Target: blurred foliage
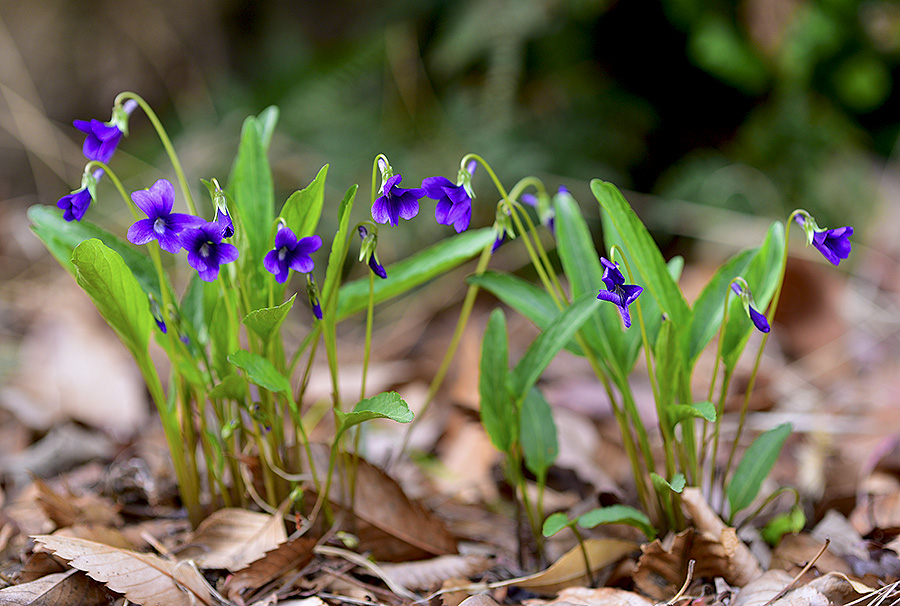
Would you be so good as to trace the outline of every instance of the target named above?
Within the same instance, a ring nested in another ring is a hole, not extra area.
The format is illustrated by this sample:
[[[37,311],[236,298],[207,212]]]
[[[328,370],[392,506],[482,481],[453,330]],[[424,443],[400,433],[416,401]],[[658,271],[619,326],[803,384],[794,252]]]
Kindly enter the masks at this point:
[[[115,91],[132,88],[146,96],[172,127],[190,168],[203,177],[225,174],[230,160],[221,154],[236,142],[241,117],[275,103],[283,110],[272,161],[281,198],[310,181],[325,162],[331,163],[330,183],[338,189],[357,181],[367,190],[373,156],[386,153],[409,187],[433,173],[455,176],[459,157],[472,150],[486,156],[509,182],[532,172],[546,178],[550,189],[565,181],[581,199],[587,199],[587,181],[596,176],[636,190],[777,217],[799,204],[819,216],[823,225],[859,223],[875,198],[873,168],[892,154],[900,129],[897,81],[900,74],[900,5],[891,0],[464,0],[386,0],[380,3],[297,1],[203,0],[121,3],[110,0],[85,0],[76,6],[63,0],[32,0],[28,10],[13,0],[0,0],[4,58],[13,47],[21,61],[3,61],[5,114],[19,112],[10,91],[41,106],[59,132],[76,142],[77,132],[64,130],[73,118],[106,117]],[[127,148],[138,158],[134,171],[158,161],[151,140]],[[73,145],[62,146],[67,169],[60,178],[75,185],[80,169]],[[19,134],[0,143],[36,154],[34,140]],[[491,222],[493,210],[488,203],[477,205],[474,224]],[[5,179],[22,179],[21,162],[12,161]],[[47,175],[31,161],[35,183]],[[149,137],[149,129],[136,128],[134,138]]]

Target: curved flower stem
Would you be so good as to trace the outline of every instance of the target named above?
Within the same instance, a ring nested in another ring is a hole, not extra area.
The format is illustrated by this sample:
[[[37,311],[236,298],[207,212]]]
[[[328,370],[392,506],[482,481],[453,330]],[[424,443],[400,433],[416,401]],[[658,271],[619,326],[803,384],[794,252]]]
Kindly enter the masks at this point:
[[[139,95],[133,92],[125,91],[116,96],[114,103],[118,106],[124,99],[131,99],[136,101],[151,122],[158,136],[166,151],[175,172],[187,204],[191,214],[197,215],[197,211],[180,162],[169,137],[165,129],[156,114],[147,102]]]
[[[716,355],[709,388],[707,400],[712,403],[722,354],[722,348],[724,340],[724,333],[728,320],[729,302],[732,290],[730,285],[735,282],[732,280],[727,289],[724,302],[723,317],[719,330]],[[713,434],[713,446],[710,454],[711,460],[711,478],[714,477],[722,417],[724,413],[725,396],[727,392],[723,389],[716,408],[716,416]],[[702,486],[703,470],[705,466],[707,437],[707,425],[704,426],[701,442],[704,451],[699,471],[700,475],[697,483]],[[727,386],[730,381],[730,373],[726,371],[726,375],[723,379],[723,386]]]
[[[733,441],[727,464],[722,476],[723,486],[727,480],[744,426],[749,405],[749,401],[752,394],[764,350],[771,332],[763,334],[744,396],[737,432]],[[806,211],[797,209],[789,215],[785,231],[785,239],[779,278],[767,315],[767,322],[772,326],[777,308],[783,288],[787,262],[789,252],[790,230],[795,217],[800,214],[807,215]]]

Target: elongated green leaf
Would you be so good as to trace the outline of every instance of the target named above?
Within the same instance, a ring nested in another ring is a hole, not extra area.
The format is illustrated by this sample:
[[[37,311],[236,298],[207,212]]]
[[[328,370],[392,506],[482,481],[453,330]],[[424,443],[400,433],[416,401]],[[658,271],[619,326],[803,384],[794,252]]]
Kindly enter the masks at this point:
[[[479,369],[479,385],[481,421],[492,443],[499,451],[509,454],[517,438],[516,408],[507,388],[508,374],[508,341],[505,315],[501,309],[496,309],[491,313],[482,342]]]
[[[602,524],[626,524],[639,529],[651,540],[656,537],[657,532],[646,515],[635,508],[625,505],[618,504],[592,510],[578,517],[577,523],[580,527],[590,529]]]
[[[719,329],[724,315],[724,302],[729,290],[729,284],[735,277],[744,275],[752,259],[759,249],[740,251],[719,268],[700,294],[694,304],[691,325],[687,336],[688,340],[684,349],[691,368],[695,365],[697,359]]]
[[[87,293],[102,316],[136,358],[141,358],[147,355],[150,331],[153,319],[149,309],[149,299],[120,255],[105,245],[99,239],[89,239],[78,245],[73,252],[72,259],[77,283]]]
[[[256,117],[251,116],[246,118],[243,124],[238,152],[229,179],[228,191],[235,203],[239,215],[240,223],[235,227],[242,232],[236,235],[239,242],[245,237],[248,247],[245,253],[242,249],[242,263],[244,267],[253,267],[262,272],[262,259],[267,251],[269,234],[274,220],[274,197],[272,175],[267,156],[267,151],[261,136],[268,127],[260,125]],[[264,116],[268,121],[273,120],[277,113]]]
[[[763,482],[771,471],[779,455],[785,441],[792,431],[792,425],[787,422],[759,435],[746,451],[726,489],[726,493],[730,507],[730,515],[733,520],[735,514],[749,506],[757,496]]]
[[[654,349],[655,367],[657,378],[657,388],[659,400],[658,405],[664,409],[668,409],[674,405],[676,392],[678,388],[680,375],[683,370],[683,361],[681,357],[681,350],[678,346],[675,323],[666,321],[661,325]]]
[[[563,512],[555,512],[546,519],[542,527],[542,533],[544,537],[550,537],[556,534],[561,530],[569,526],[570,521],[567,515]]]
[[[609,213],[610,218],[620,233],[626,245],[626,254],[631,254],[631,259],[646,282],[640,285],[650,292],[668,318],[680,326],[686,325],[690,318],[690,310],[676,282],[672,279],[661,253],[646,228],[617,188],[610,183],[594,179],[591,183],[591,189],[603,209]]]
[[[442,274],[474,257],[493,241],[495,236],[490,228],[468,231],[455,236],[450,237],[399,262],[386,267],[387,279],[375,281],[374,295],[376,304],[407,292],[429,280]],[[369,289],[368,277],[345,284],[340,290],[337,317],[341,320],[364,309],[368,303]]]
[[[262,145],[265,150],[269,148],[274,131],[278,121],[280,112],[278,107],[273,105],[266,108],[257,116],[257,127],[259,131],[259,138]]]
[[[228,356],[228,361],[245,372],[248,379],[253,383],[270,391],[289,393],[291,389],[290,382],[277,369],[271,361],[257,354],[244,350],[238,350]]]
[[[595,296],[604,286],[602,279],[604,273],[590,232],[579,207],[572,196],[557,196],[555,221],[559,255],[566,276],[571,286],[572,298],[575,299],[589,292]],[[625,335],[622,329],[618,310],[615,305],[607,304],[599,307],[596,315],[585,323],[582,329],[585,340],[598,355],[601,363],[610,365],[619,376],[624,376],[633,363],[629,358],[637,355],[637,348],[628,352]]]
[[[543,483],[549,469],[556,460],[558,453],[557,430],[550,406],[538,388],[531,388],[524,398],[520,415],[520,435],[526,468],[536,476],[539,483]]]
[[[764,314],[769,303],[774,295],[781,272],[784,249],[784,225],[777,221],[772,224],[762,245],[751,261],[744,276],[751,290],[759,311]],[[733,369],[749,339],[750,334],[755,328],[745,312],[738,297],[731,296],[729,307],[729,318],[725,330],[722,347],[722,357],[727,369]]]
[[[63,212],[58,208],[42,205],[35,205],[28,209],[28,217],[32,223],[32,228],[35,233],[44,243],[59,263],[74,275],[75,269],[72,263],[72,252],[82,242],[92,238],[100,240],[107,247],[119,254],[145,292],[152,293],[160,302],[162,298],[156,271],[150,259],[146,254],[102,228],[86,220],[67,222],[63,217]]]
[[[338,434],[342,434],[352,426],[374,419],[389,419],[399,423],[410,423],[413,419],[413,414],[408,405],[397,392],[384,392],[373,397],[365,399],[356,404],[350,413],[335,412],[339,420]]]
[[[651,472],[651,481],[655,491],[660,494],[664,494],[671,491],[680,494],[686,486],[686,479],[684,475],[680,473],[675,474],[670,482],[655,472]]]
[[[716,409],[712,402],[705,401],[703,402],[697,402],[690,404],[677,404],[671,405],[666,409],[669,415],[671,425],[674,426],[685,420],[695,418],[701,418],[710,422],[715,422],[716,416]]]
[[[519,401],[526,395],[552,360],[597,309],[601,303],[592,293],[586,293],[561,312],[532,343],[511,374],[510,385],[514,397]]]
[[[320,170],[316,177],[305,189],[294,192],[285,203],[279,216],[283,219],[288,227],[300,238],[313,235],[320,219],[324,203],[324,188],[328,167],[327,163]]]
[[[278,330],[292,308],[296,297],[296,292],[289,300],[276,307],[268,308],[264,308],[252,311],[243,318],[242,323],[250,330],[264,341],[268,341],[272,335]]]
[[[543,328],[552,322],[559,311],[548,293],[532,283],[510,274],[491,271],[487,271],[480,275],[471,275],[465,280],[469,284],[475,284],[491,293],[504,303],[533,322],[538,328]]]

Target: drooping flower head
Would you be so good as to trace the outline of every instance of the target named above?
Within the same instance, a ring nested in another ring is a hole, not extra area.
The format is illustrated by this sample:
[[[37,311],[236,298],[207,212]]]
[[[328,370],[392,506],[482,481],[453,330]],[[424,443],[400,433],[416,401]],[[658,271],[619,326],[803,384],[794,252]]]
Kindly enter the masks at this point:
[[[127,239],[134,244],[142,245],[156,239],[163,250],[176,255],[182,247],[181,235],[186,229],[198,227],[205,223],[204,219],[188,214],[171,212],[174,204],[174,187],[167,179],[159,179],[147,190],[139,190],[132,193],[131,197],[133,201],[149,218],[136,221],[128,230]]]
[[[515,233],[512,225],[511,212],[505,201],[501,200],[497,206],[494,223],[492,227],[495,235],[495,240],[492,246],[492,255],[508,239],[515,239]]]
[[[160,305],[155,296],[152,293],[148,295],[150,311],[158,327],[163,334],[167,333],[167,326],[164,319]]]
[[[853,233],[853,228],[848,226],[834,229],[823,229],[818,226],[813,218],[802,211],[795,215],[795,221],[803,227],[807,237],[807,245],[811,244],[815,246],[829,262],[836,266],[844,259],[848,257],[851,251],[851,245],[849,238]]]
[[[435,216],[437,223],[444,225],[452,225],[458,234],[465,231],[469,226],[471,220],[473,193],[471,180],[477,165],[474,160],[459,171],[457,183],[455,185],[444,177],[440,176],[425,178],[421,184],[426,196],[437,201]]]
[[[263,264],[266,270],[275,275],[276,281],[283,283],[287,280],[290,269],[303,273],[311,272],[314,267],[314,263],[310,255],[321,247],[322,241],[318,235],[311,236],[298,239],[294,232],[284,224],[280,224],[279,228],[276,234],[274,248],[266,254]]]
[[[387,279],[387,273],[384,267],[378,262],[376,249],[377,245],[377,232],[373,224],[368,224],[373,228],[371,233],[363,223],[358,226],[358,233],[362,241],[359,257],[359,261],[365,261],[368,265],[374,274],[383,279]]]
[[[371,210],[372,216],[376,223],[388,223],[393,226],[398,226],[400,217],[407,220],[414,218],[419,212],[419,199],[425,196],[425,192],[422,188],[406,189],[398,187],[402,179],[401,174],[394,175],[391,166],[381,157],[379,161],[382,177],[381,195],[374,202]]]
[[[234,235],[234,228],[232,219],[228,211],[227,200],[227,196],[215,177],[209,181],[203,180],[200,181],[208,188],[215,210],[215,215],[213,220],[220,225],[223,231],[223,238],[228,239]]]
[[[606,286],[606,290],[601,290],[596,298],[614,303],[618,307],[626,329],[630,327],[631,321],[628,306],[637,299],[643,290],[641,286],[625,284],[625,278],[618,268],[618,264],[601,257],[601,262],[604,268],[602,279]]]
[[[238,249],[231,244],[222,242],[223,234],[220,226],[213,221],[183,230],[181,237],[182,245],[188,253],[188,264],[198,272],[201,280],[209,282],[215,280],[218,276],[221,265],[235,261],[239,255]]]
[[[540,223],[555,234],[555,212],[548,196],[544,192],[537,195],[526,193],[521,195],[520,200],[524,203],[535,208]],[[561,185],[558,190],[556,196],[566,195],[570,195],[567,188]]]
[[[311,309],[318,320],[322,320],[323,314],[319,299],[319,292],[312,274],[307,273],[307,294]]]
[[[94,192],[96,184],[104,174],[104,170],[99,168],[91,172],[85,172],[82,177],[82,184],[80,188],[64,196],[57,202],[57,206],[64,211],[64,219],[67,221],[80,221],[84,216],[94,197]]]
[[[107,164],[112,157],[123,135],[127,133],[128,118],[138,104],[133,100],[128,100],[121,106],[114,107],[111,120],[107,123],[96,119],[87,120],[74,120],[74,126],[87,135],[83,145],[83,153],[86,158]]]
[[[749,288],[743,280],[732,282],[731,286],[732,290],[741,298],[745,311],[748,315],[755,326],[760,332],[767,333],[770,331],[770,326],[765,315],[755,309],[752,294]]]

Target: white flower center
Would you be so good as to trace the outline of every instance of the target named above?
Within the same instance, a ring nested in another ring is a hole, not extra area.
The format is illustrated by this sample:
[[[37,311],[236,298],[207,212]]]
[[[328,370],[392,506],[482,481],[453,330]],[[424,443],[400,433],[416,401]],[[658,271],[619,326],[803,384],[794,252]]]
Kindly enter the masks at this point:
[[[286,248],[282,247],[278,252],[278,257],[279,261],[283,261],[285,259],[287,252]]]
[[[156,234],[161,235],[166,232],[166,222],[161,216],[154,221],[153,226],[153,230]]]
[[[200,246],[199,251],[199,255],[204,258],[209,258],[211,250],[209,241]]]

